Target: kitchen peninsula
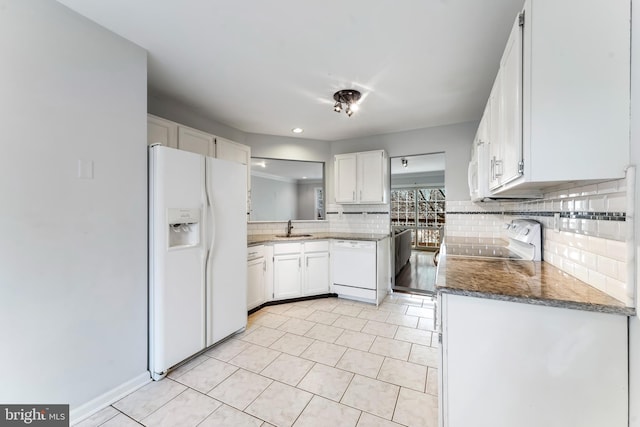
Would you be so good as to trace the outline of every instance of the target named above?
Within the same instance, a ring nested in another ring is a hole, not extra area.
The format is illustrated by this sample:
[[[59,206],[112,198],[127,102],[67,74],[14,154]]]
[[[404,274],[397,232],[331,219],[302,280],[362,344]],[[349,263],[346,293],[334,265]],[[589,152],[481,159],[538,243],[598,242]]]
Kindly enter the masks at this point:
[[[628,385],[627,380],[627,316],[634,315],[635,309],[572,277],[544,261],[528,261],[499,258],[448,257],[445,243],[441,252],[436,286],[438,294],[438,330],[440,341],[441,422],[448,427],[479,425],[532,427],[537,426],[626,426]]]

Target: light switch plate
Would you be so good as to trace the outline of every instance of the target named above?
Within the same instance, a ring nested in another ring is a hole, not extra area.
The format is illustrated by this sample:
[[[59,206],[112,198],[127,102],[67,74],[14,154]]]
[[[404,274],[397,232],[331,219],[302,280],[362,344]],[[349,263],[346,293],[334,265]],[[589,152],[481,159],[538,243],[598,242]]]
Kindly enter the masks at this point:
[[[93,160],[78,160],[77,169],[77,175],[78,179],[93,179],[94,175],[93,166]]]

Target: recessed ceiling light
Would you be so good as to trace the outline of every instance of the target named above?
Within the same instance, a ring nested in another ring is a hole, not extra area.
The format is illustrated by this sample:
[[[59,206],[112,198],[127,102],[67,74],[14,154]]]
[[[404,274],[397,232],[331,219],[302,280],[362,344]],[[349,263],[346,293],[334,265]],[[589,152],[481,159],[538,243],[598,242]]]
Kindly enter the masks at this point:
[[[297,133],[298,134],[303,132],[303,129],[298,127],[294,128],[292,130],[293,133]]]

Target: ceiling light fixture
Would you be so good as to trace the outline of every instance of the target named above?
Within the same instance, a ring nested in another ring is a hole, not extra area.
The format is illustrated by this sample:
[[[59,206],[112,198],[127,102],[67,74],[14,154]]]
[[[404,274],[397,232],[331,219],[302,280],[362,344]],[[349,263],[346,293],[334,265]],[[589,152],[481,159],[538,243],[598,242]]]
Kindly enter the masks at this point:
[[[341,90],[335,93],[333,97],[336,102],[334,105],[334,111],[338,113],[342,111],[344,103],[346,114],[350,117],[354,112],[358,110],[358,104],[357,104],[361,97],[361,93],[359,91],[351,89],[344,89],[346,90]]]
[[[408,160],[406,158],[402,158],[401,161],[402,166],[403,168],[407,168],[408,166]]]
[[[298,127],[292,129],[292,132],[298,134],[303,132],[303,129]]]

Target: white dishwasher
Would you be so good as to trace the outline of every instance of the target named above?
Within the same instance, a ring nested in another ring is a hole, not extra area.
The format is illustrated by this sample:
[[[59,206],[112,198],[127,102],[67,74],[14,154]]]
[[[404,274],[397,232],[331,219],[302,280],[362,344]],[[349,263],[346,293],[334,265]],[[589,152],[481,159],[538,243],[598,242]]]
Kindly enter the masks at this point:
[[[341,296],[359,299],[372,300],[376,300],[377,270],[376,255],[376,241],[333,240],[332,244],[331,257],[333,291]]]

